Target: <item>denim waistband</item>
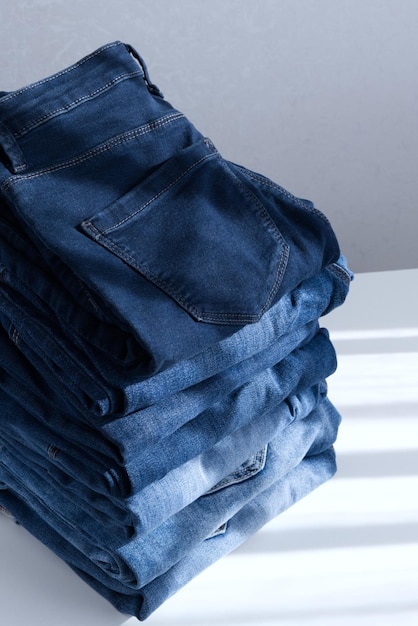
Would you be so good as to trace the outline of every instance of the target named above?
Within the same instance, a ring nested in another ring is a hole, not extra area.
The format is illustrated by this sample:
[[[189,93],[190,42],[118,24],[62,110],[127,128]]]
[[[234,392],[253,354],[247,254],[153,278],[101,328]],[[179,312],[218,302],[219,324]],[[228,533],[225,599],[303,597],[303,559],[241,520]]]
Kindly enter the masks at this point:
[[[154,94],[159,93],[157,88],[149,82],[146,66],[131,47],[121,42],[115,41],[102,47],[65,69],[16,91],[8,93],[0,98],[0,141],[10,161],[13,173],[23,173],[28,166],[21,143],[24,137],[53,119],[69,112],[102,95],[117,85],[130,80],[141,80]]]

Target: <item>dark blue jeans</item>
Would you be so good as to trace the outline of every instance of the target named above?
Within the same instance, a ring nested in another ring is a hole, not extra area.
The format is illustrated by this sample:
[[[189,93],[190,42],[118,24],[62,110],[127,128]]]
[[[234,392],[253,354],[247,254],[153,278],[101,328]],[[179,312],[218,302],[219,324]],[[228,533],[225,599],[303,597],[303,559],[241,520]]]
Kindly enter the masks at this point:
[[[343,303],[349,288],[350,277],[343,258],[318,274],[304,281],[290,293],[283,296],[257,323],[246,325],[234,334],[193,357],[179,361],[156,375],[144,378],[136,367],[115,367],[88,345],[63,334],[55,317],[35,306],[37,300],[3,263],[4,275],[0,290],[0,321],[14,343],[43,377],[50,381],[64,399],[89,421],[95,423],[108,419],[109,414],[119,416],[132,413],[162,400],[183,395],[198,384],[218,380],[219,391],[228,391],[228,378],[224,372],[240,372],[238,382],[242,382],[253,373],[276,363],[306,338],[306,325]],[[148,424],[152,424],[152,437],[158,437],[159,427],[149,419]]]
[[[265,178],[224,160],[209,140],[203,137],[184,115],[172,107],[150,81],[144,64],[130,47],[118,42],[103,47],[61,73],[0,98],[0,145],[5,156],[0,163],[0,195],[7,207],[5,221],[16,223],[37,248],[45,263],[62,279],[72,276],[66,285],[75,299],[83,292],[82,302],[90,314],[120,327],[139,344],[139,366],[144,375],[155,374],[182,359],[189,358],[257,320],[286,293],[339,258],[339,250],[335,235],[325,216],[309,202],[297,198]]]

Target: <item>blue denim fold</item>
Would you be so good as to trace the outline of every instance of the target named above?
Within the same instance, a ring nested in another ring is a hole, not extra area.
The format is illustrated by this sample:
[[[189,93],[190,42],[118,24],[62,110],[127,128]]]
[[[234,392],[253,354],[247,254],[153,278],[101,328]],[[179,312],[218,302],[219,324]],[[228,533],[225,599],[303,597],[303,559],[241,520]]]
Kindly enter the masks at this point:
[[[70,415],[61,417],[55,414],[47,425],[17,404],[16,399],[0,391],[2,410],[0,418],[0,430],[21,441],[27,446],[50,461],[48,473],[68,488],[79,494],[80,484],[114,498],[131,497],[155,481],[160,480],[170,471],[209,449],[220,440],[253,420],[255,415],[261,415],[287,398],[290,394],[294,395],[331,375],[336,370],[336,354],[326,330],[320,329],[309,342],[298,348],[272,368],[262,372],[232,393],[220,399],[211,407],[158,443],[148,446],[133,431],[131,437],[136,439],[137,454],[128,462],[120,462],[123,457],[120,450],[114,450],[109,442],[108,446],[104,445],[104,435],[98,430],[86,433],[86,429],[76,429]],[[72,440],[67,437],[68,429],[72,429]],[[166,419],[170,421],[171,415],[167,410]],[[111,450],[111,455],[105,452],[106,448]],[[75,441],[75,433],[80,437]],[[49,412],[46,406],[44,412]]]
[[[226,371],[243,371],[237,382],[244,382],[248,376],[276,363],[300,343],[304,326],[343,303],[348,291],[351,278],[345,259],[341,258],[338,263],[327,268],[320,274],[304,282],[284,297],[255,324],[247,325],[230,337],[193,358],[180,361],[164,371],[149,378],[141,378],[135,369],[108,371],[98,371],[89,356],[89,352],[75,345],[60,334],[50,317],[43,317],[33,309],[29,301],[12,291],[5,278],[0,286],[0,321],[12,340],[39,372],[54,384],[68,404],[74,406],[78,412],[94,423],[101,414],[103,422],[115,406],[121,410],[109,415],[128,414],[128,422],[132,423],[132,413],[166,398],[170,402],[180,403],[189,390],[200,383],[212,385],[216,381],[221,393],[228,384],[229,373],[225,375]],[[167,424],[158,425],[157,420],[149,416],[147,423],[152,425],[152,437],[157,438],[160,428],[167,434]],[[292,342],[292,332],[297,335]],[[211,402],[214,395],[207,395]],[[123,423],[118,420],[118,429]]]
[[[205,539],[225,531],[225,524],[248,502],[301,462],[304,457],[320,454],[331,446],[335,440],[340,420],[339,414],[326,397],[322,396],[319,403],[310,392],[303,397],[300,419],[271,438],[262,449],[244,464],[226,476],[211,489],[174,515],[168,518],[145,537],[138,536],[124,544],[119,538],[104,531],[104,541],[100,545],[100,532],[96,525],[91,526],[70,499],[63,498],[59,491],[55,494],[52,485],[42,485],[42,478],[17,459],[13,449],[3,442],[2,456],[3,476],[8,476],[8,484],[61,535],[90,558],[92,562],[109,576],[108,585],[112,587],[113,579],[131,588],[140,588],[166,571]],[[278,412],[288,410],[288,407],[279,407]]]
[[[245,468],[245,475],[256,470],[259,466],[258,459],[253,459],[254,451],[260,449],[280,432],[289,430],[290,424],[305,417],[313,409],[321,394],[322,384],[290,397],[280,403],[274,403],[262,414],[255,413],[249,423],[225,437],[200,454],[168,472],[161,479],[157,480],[125,499],[117,499],[107,498],[83,484],[78,484],[73,480],[68,481],[68,475],[61,470],[51,471],[51,462],[44,456],[40,455],[23,440],[17,439],[5,430],[1,434],[5,448],[10,446],[16,459],[31,465],[42,477],[41,485],[46,491],[47,483],[55,486],[55,490],[64,492],[70,501],[76,499],[82,508],[90,517],[98,522],[115,526],[121,525],[125,536],[145,536],[160,525],[167,519],[222,482],[225,476],[235,471],[238,466]]]
[[[269,521],[307,495],[334,475],[336,468],[333,447],[322,452],[306,457],[283,477],[279,478],[263,491],[250,500],[229,519],[224,532],[217,533],[212,537],[204,540],[165,572],[139,589],[133,589],[113,579],[82,552],[63,537],[19,495],[19,487],[15,490],[8,486],[8,475],[3,473],[0,464],[0,502],[18,521],[24,527],[70,565],[75,572],[120,612],[145,620],[164,602],[203,570],[243,543]]]

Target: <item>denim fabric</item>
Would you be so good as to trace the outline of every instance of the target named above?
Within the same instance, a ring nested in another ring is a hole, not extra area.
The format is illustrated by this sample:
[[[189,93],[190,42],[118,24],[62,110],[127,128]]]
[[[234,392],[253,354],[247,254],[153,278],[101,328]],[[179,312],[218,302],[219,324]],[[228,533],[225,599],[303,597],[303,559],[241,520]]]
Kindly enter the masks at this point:
[[[115,497],[130,498],[151,483],[161,479],[170,471],[209,449],[223,438],[276,406],[291,394],[297,394],[332,374],[336,367],[335,352],[326,332],[323,328],[306,344],[298,348],[274,367],[263,372],[228,396],[222,399],[166,438],[151,446],[144,445],[141,439],[137,439],[138,452],[134,459],[123,465],[115,462],[116,453],[104,455],[103,434],[99,431],[90,431],[88,446],[86,444],[87,432],[80,428],[78,442],[68,440],[66,429],[73,427],[73,436],[75,429],[70,416],[60,420],[55,418],[47,425],[37,419],[3,392],[0,396],[2,411],[0,418],[0,429],[51,461],[48,473],[68,488],[80,495],[80,484],[102,493]],[[188,485],[186,469],[183,483]],[[170,412],[165,415],[170,420]]]
[[[70,501],[75,503],[81,515],[85,515],[85,524],[91,518],[98,529],[102,526],[122,537],[131,538],[135,535],[136,531],[132,514],[127,509],[123,501],[119,500],[113,501],[99,492],[80,484],[76,496],[73,491],[66,488],[66,481],[68,474],[57,468],[52,476],[50,472],[52,462],[28,446],[26,441],[16,439],[9,433],[2,431],[1,436],[4,449],[9,451],[17,463],[21,463],[32,472],[37,473],[43,480],[44,495],[50,487]],[[75,486],[72,480],[71,484]]]
[[[136,616],[140,621],[148,618],[161,604],[204,569],[229,552],[237,547],[269,521],[330,478],[335,473],[335,456],[332,448],[304,459],[284,476],[276,481],[242,507],[228,522],[225,531],[203,541],[164,573],[137,591],[119,583],[91,561],[84,553],[67,541],[32,508],[7,483],[8,479],[0,467],[0,503],[30,532],[50,548],[73,568],[78,575],[123,613]]]
[[[290,355],[271,368],[262,372],[234,391],[231,395],[221,399],[167,437],[148,447],[144,446],[129,463],[125,465],[132,489],[131,494],[138,493],[148,485],[162,479],[171,470],[202,454],[222,439],[251,423],[257,415],[261,416],[271,410],[291,395],[302,393],[307,389],[330,375],[336,369],[336,359],[334,349],[325,330],[320,330],[309,342],[293,351]],[[182,481],[187,484],[186,476]],[[171,411],[166,414],[171,418]]]
[[[327,268],[320,274],[304,282],[280,300],[258,323],[246,326],[232,336],[191,359],[180,361],[163,372],[150,378],[143,379],[135,368],[122,371],[118,369],[113,371],[109,365],[97,370],[98,361],[92,363],[91,352],[63,338],[56,321],[33,311],[32,303],[14,290],[10,286],[10,281],[14,282],[10,270],[4,271],[0,289],[0,321],[14,342],[30,361],[49,380],[53,380],[63,397],[90,421],[96,422],[99,415],[130,413],[169,397],[186,389],[186,395],[190,387],[217,375],[227,384],[227,377],[223,376],[225,370],[233,366],[243,368],[247,373],[257,371],[258,364],[251,366],[251,359],[261,361],[261,370],[277,362],[302,340],[301,335],[287,345],[285,340],[290,340],[292,331],[301,332],[303,326],[343,303],[349,288],[350,278],[345,259],[341,258],[338,263]],[[153,438],[159,431],[154,420],[148,420],[148,424],[153,423]]]
[[[330,449],[315,456],[308,457],[303,460],[282,479],[276,482],[264,492],[245,505],[228,523],[227,533],[204,542],[167,572],[141,589],[141,602],[139,606],[138,597],[131,595],[119,596],[106,589],[105,596],[112,601],[119,610],[135,615],[143,621],[153,612],[171,595],[178,590],[204,569],[226,554],[237,547],[269,521],[312,491],[325,481],[330,479],[335,471],[334,450]],[[98,589],[94,581],[93,586]]]
[[[162,479],[153,482],[132,496],[123,500],[115,501],[102,497],[92,489],[73,480],[68,481],[68,475],[60,470],[52,471],[48,460],[27,446],[26,442],[5,431],[0,432],[4,445],[12,450],[14,457],[32,465],[42,477],[41,485],[46,491],[48,481],[58,491],[64,492],[69,500],[74,499],[74,492],[82,509],[92,518],[103,524],[123,526],[124,536],[145,536],[160,525],[167,519],[202,495],[221,483],[226,475],[230,474],[239,466],[245,466],[245,475],[256,470],[259,462],[254,458],[254,450],[260,449],[281,431],[288,432],[290,423],[303,418],[312,411],[319,397],[319,390],[316,385],[314,388],[290,397],[286,401],[272,406],[261,415],[255,415],[250,423],[217,442],[213,447],[167,473]]]
[[[27,415],[27,421],[33,420],[33,429],[40,425],[39,435],[44,427],[53,433],[64,436],[67,441],[68,445],[82,446],[85,453],[94,455],[98,454],[113,459],[115,463],[120,463],[124,460],[120,456],[117,446],[104,437],[98,437],[98,430],[84,422],[82,417],[76,411],[74,407],[70,407],[63,401],[62,396],[39,375],[39,371],[26,360],[24,356],[14,345],[0,326],[0,389],[15,402],[16,408],[13,409],[13,415],[17,412],[21,415]],[[4,407],[2,415],[7,415],[8,411]]]
[[[109,501],[106,507],[108,518],[107,523],[116,525],[120,514],[120,507],[124,507],[129,511],[131,523],[124,531],[124,535],[128,536],[134,533],[139,536],[145,536],[160,525],[167,519],[205,493],[222,483],[224,477],[235,471],[239,465],[244,476],[256,472],[259,467],[258,454],[254,459],[254,450],[260,449],[280,432],[290,430],[286,427],[296,419],[303,419],[314,407],[319,398],[318,390],[314,389],[293,397],[273,408],[250,423],[219,442],[204,453],[168,473],[164,478],[151,484],[134,496],[116,505]],[[29,452],[22,440],[17,440],[9,433],[2,434],[4,446],[11,449],[15,458],[21,460],[23,464],[29,460],[42,476],[41,489],[47,490],[46,483],[55,484],[70,500],[75,498],[66,490],[64,480],[59,484],[42,469],[48,469],[48,464],[33,451]],[[103,519],[104,499],[100,503],[99,517],[97,517],[97,494],[81,486],[77,491],[77,502],[83,500],[82,508],[94,519]],[[71,487],[75,486],[73,481]]]
[[[92,304],[81,281],[74,276],[69,268],[63,269],[57,257],[51,258],[47,264],[33,243],[21,230],[18,223],[11,223],[6,217],[11,217],[5,204],[0,197],[0,262],[3,266],[2,279],[20,293],[24,293],[34,307],[53,318],[63,334],[73,341],[79,340],[86,351],[90,353],[93,361],[95,353],[106,359],[120,367],[133,366],[143,357],[139,346],[131,334],[125,332],[115,324],[100,318],[100,311],[91,312]],[[61,271],[57,272],[57,267],[61,267]]]
[[[293,468],[297,466],[305,456],[317,455],[329,448],[335,440],[340,419],[339,414],[324,396],[317,407],[311,410],[316,403],[308,394],[302,403],[305,412],[298,421],[273,438],[265,448],[248,463],[226,477],[209,492],[166,521],[144,538],[139,537],[121,545],[114,536],[105,538],[104,548],[97,544],[99,536],[94,526],[90,529],[87,522],[77,511],[75,517],[72,501],[64,499],[59,492],[54,494],[51,486],[49,494],[42,482],[42,476],[37,476],[17,460],[4,444],[2,452],[3,476],[8,476],[8,484],[20,494],[34,510],[38,511],[51,527],[90,558],[94,564],[108,574],[110,588],[114,578],[131,588],[140,588],[164,572],[186,555],[206,538],[211,536],[246,504]]]
[[[277,301],[306,278],[314,275],[339,258],[338,244],[329,222],[311,203],[296,198],[276,185],[267,195],[264,184],[225,161],[210,142],[146,80],[146,68],[125,44],[115,41],[58,74],[0,98],[0,142],[6,157],[0,165],[0,193],[10,210],[42,254],[43,249],[55,255],[83,281],[98,309],[102,302],[135,338],[149,357],[143,360],[144,373],[153,374],[182,359],[188,358],[236,332],[243,325],[255,322]]]
[[[143,60],[131,46],[114,41],[52,76],[11,93],[0,92],[0,504],[119,609],[143,619],[190,579],[335,472],[333,447],[341,417],[327,397],[326,379],[336,368],[335,352],[326,330],[319,327],[319,318],[343,303],[353,278],[328,220],[311,202],[297,198],[266,177],[224,159],[213,144],[153,85]]]

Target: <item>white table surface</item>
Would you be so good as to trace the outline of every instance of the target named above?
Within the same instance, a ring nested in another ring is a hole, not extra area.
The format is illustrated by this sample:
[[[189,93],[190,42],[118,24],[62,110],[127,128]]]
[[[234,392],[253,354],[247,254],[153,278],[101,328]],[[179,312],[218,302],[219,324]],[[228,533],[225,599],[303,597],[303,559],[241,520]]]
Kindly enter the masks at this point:
[[[418,299],[417,294],[418,270],[357,275],[346,305],[323,320],[323,325],[329,328],[339,356],[339,370],[329,379],[329,396],[344,415],[336,448],[340,465],[337,476],[273,521],[238,550],[214,564],[170,599],[146,621],[151,626],[207,626],[211,625],[270,626],[410,626],[418,624]],[[14,522],[0,514],[0,625],[8,626],[134,626],[138,620],[121,614],[77,577],[62,561]]]

